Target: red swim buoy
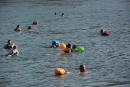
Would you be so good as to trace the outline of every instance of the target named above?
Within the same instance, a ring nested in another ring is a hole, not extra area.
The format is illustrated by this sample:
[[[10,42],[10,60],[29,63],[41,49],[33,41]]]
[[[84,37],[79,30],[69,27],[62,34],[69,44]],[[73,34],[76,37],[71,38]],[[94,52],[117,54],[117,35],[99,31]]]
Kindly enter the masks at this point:
[[[33,25],[37,25],[38,23],[39,22],[35,21],[34,20]]]

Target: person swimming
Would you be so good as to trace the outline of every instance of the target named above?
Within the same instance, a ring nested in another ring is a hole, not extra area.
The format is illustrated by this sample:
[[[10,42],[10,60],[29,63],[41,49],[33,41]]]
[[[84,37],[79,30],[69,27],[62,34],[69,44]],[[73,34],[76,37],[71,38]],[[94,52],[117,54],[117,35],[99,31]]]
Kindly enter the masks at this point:
[[[28,32],[31,32],[32,30],[31,26],[28,26]]]
[[[63,51],[66,53],[70,53],[74,52],[74,51],[71,44],[67,44],[69,45],[66,45],[66,49]]]
[[[57,15],[57,12],[55,12],[55,15]]]
[[[64,14],[64,13],[62,13],[61,15],[63,18]]]
[[[59,45],[54,41],[51,47],[54,48],[59,47]]]
[[[13,49],[11,49],[9,53],[8,52],[7,56],[18,56],[19,54],[18,50],[16,46],[14,46]]]
[[[102,35],[109,35],[109,32],[103,29],[100,30],[101,34]]]
[[[86,67],[83,63],[82,66],[81,64],[79,68],[80,72],[77,74],[83,74],[81,75],[88,73],[86,71]]]
[[[16,25],[18,26],[13,30],[17,32],[21,31],[20,25]]]
[[[10,40],[9,39],[7,43],[4,47],[5,49],[9,49],[13,48],[14,45],[15,47],[15,44]]]

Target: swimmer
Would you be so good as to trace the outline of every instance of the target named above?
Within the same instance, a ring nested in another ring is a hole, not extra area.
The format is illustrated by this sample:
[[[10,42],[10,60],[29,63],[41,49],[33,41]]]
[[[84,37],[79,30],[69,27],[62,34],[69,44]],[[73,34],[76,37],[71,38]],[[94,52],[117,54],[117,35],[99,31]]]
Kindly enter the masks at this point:
[[[59,47],[59,46],[54,40],[54,42],[51,47],[54,48]]]
[[[101,35],[109,35],[109,32],[105,31],[107,30],[101,29],[100,33],[101,31]]]
[[[80,65],[79,70],[80,68],[80,72],[77,74],[79,74],[83,75],[87,73],[86,70],[86,66],[84,65]]]
[[[15,44],[10,40],[9,39],[7,43],[4,47],[5,49],[9,49],[13,48],[14,45],[15,47]]]
[[[18,24],[17,27],[13,30],[17,32],[21,31],[20,26]]]
[[[7,56],[14,56],[12,55],[18,56],[19,54],[19,53],[16,46],[14,46],[12,50],[11,49]]]
[[[67,44],[69,45],[66,45],[66,49],[63,51],[66,53],[70,53],[74,52],[74,51],[71,44]]]
[[[28,26],[28,32],[31,32],[32,30],[30,26]]]
[[[55,12],[55,15],[57,15],[57,12]]]
[[[62,16],[63,18],[64,14],[63,12],[61,16]]]
[[[62,68],[55,68],[54,73],[56,75],[65,75],[69,73],[67,72]]]

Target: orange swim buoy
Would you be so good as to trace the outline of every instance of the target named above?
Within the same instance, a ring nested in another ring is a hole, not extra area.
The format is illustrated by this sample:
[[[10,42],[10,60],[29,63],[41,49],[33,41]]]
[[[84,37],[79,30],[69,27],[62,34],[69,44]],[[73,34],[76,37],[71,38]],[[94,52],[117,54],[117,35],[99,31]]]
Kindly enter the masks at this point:
[[[66,48],[66,44],[62,43],[61,42],[59,47],[63,50],[67,49]]]
[[[37,21],[33,21],[33,25],[37,25],[39,23]]]
[[[65,70],[62,68],[57,68],[54,70],[54,74],[57,75],[63,75],[67,74]]]

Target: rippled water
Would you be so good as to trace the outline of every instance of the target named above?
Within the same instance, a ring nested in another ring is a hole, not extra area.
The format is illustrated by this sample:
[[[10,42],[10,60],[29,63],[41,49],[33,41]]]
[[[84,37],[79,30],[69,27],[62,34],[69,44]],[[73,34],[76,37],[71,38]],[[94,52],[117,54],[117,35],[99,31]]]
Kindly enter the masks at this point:
[[[0,49],[0,87],[62,87],[130,87],[130,15],[130,0],[19,0],[0,0]],[[59,48],[54,49],[50,48],[52,39],[56,39],[67,44],[69,43],[78,45],[86,47],[84,53],[74,53],[71,55],[62,56],[64,55],[57,55],[63,51]],[[7,39],[11,39],[14,43],[18,45],[20,54],[18,57],[8,57],[4,56],[9,52],[2,47],[7,43]],[[61,67],[71,73],[63,77],[54,75],[53,70],[57,67]],[[77,75],[79,68],[80,64],[85,64],[87,68],[88,74],[84,76]],[[109,31],[110,35],[105,37],[100,35],[100,29],[104,28]],[[13,32],[14,28],[19,24],[21,26],[22,32]],[[28,26],[32,26],[33,32],[29,33],[27,31]],[[37,25],[32,25],[33,20],[37,20],[39,24]],[[60,17],[61,13],[65,13],[65,17]],[[59,14],[54,15],[55,11]]]

